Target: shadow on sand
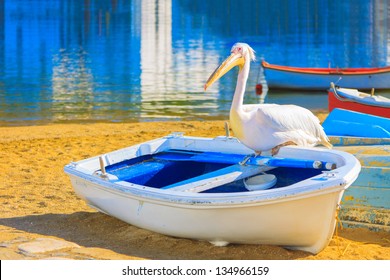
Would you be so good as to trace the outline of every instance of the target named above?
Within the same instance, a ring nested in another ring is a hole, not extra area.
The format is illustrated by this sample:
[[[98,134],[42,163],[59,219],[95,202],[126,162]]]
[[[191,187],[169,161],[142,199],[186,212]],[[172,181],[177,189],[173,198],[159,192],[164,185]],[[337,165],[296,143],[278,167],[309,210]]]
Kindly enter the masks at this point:
[[[173,259],[217,259],[221,260],[226,259],[295,259],[310,256],[310,254],[305,252],[288,250],[278,246],[260,245],[239,245],[231,244],[225,247],[218,247],[214,246],[208,242],[177,238],[167,236],[141,229],[101,213],[85,212],[77,212],[70,214],[49,214],[0,219],[0,225],[26,232],[48,236],[54,236],[77,244],[84,247],[96,247],[111,250],[117,253],[129,256],[141,258],[166,260]]]

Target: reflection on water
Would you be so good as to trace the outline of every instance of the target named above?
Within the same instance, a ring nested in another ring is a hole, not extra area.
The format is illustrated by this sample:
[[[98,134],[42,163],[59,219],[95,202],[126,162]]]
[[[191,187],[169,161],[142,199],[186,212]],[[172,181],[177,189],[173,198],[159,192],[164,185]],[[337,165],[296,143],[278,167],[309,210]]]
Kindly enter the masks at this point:
[[[58,54],[54,55],[52,60],[53,64],[52,83],[52,113],[54,118],[60,120],[65,120],[75,115],[82,119],[88,119],[92,116],[94,97],[92,85],[93,85],[93,76],[90,69],[87,65],[87,56],[85,52],[81,50],[72,51],[61,50]],[[70,106],[66,104],[71,104]]]
[[[215,68],[229,53],[231,46],[238,41],[247,42],[257,51],[258,60],[252,66],[244,102],[253,103],[262,101],[255,94],[255,86],[262,77],[259,65],[261,59],[265,59],[271,63],[312,67],[369,67],[390,65],[390,8],[385,0],[365,0],[347,1],[325,0],[310,1],[266,0],[230,1],[216,0],[207,4],[200,0],[85,0],[51,1],[29,0],[0,0],[0,122],[8,124],[24,122],[28,123],[66,121],[141,121],[181,119],[227,118],[234,89],[236,71],[229,73],[205,93],[203,89],[204,83]],[[265,101],[283,104],[292,103],[312,109],[327,109],[327,98],[325,93],[301,93],[287,92],[269,92]]]

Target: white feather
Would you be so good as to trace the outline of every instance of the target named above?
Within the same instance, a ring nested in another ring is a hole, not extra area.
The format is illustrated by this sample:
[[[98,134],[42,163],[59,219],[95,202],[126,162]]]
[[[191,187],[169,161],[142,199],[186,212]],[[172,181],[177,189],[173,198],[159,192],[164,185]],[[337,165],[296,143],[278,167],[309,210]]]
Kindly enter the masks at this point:
[[[317,117],[305,108],[294,105],[260,104],[243,105],[243,112],[236,118],[231,116],[231,122],[233,130],[241,142],[250,148],[256,151],[267,151],[281,144],[291,141],[301,146],[314,146],[321,143],[329,148],[331,147],[320,123]]]

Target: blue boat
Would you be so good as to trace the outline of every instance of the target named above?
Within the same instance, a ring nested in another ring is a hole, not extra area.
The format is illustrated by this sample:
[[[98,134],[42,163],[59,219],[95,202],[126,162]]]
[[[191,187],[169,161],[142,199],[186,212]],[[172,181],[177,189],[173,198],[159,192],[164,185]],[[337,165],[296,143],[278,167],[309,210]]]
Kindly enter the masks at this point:
[[[364,138],[390,138],[390,118],[381,117],[349,110],[335,108],[329,115],[322,125],[327,135],[340,136],[359,137],[359,139]]]

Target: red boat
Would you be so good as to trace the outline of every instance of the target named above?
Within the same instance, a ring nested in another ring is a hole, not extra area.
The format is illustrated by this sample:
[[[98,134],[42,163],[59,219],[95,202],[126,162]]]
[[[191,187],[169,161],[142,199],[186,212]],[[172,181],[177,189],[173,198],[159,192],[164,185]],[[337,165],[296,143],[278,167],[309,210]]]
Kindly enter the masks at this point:
[[[370,94],[358,91],[357,89],[341,88],[336,88],[332,82],[331,87],[328,92],[328,104],[329,112],[336,108],[338,108],[369,114],[383,117],[390,118],[390,99],[379,95],[374,95],[374,91]]]

